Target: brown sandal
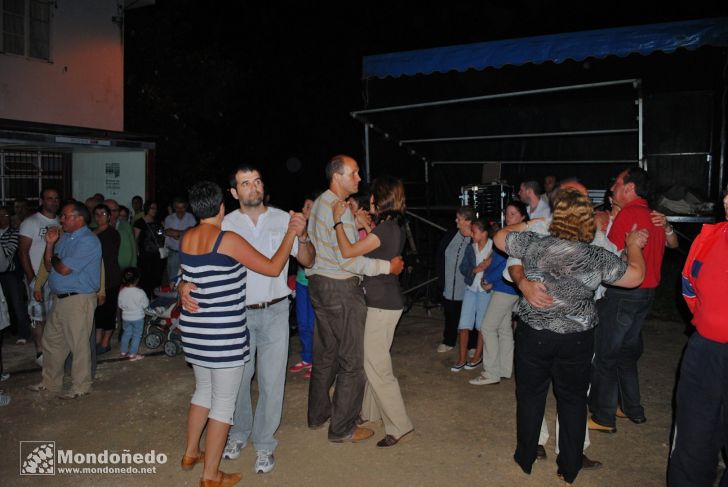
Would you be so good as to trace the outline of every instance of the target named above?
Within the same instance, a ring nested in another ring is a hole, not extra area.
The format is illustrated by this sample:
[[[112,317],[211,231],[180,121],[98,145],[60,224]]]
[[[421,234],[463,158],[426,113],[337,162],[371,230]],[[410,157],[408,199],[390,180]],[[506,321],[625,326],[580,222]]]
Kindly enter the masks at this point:
[[[191,470],[196,464],[200,463],[204,463],[204,451],[201,451],[198,456],[190,456],[184,455],[180,463],[182,470]]]
[[[241,475],[237,473],[228,474],[219,470],[220,476],[216,479],[200,479],[200,487],[229,487],[235,484],[240,481]]]

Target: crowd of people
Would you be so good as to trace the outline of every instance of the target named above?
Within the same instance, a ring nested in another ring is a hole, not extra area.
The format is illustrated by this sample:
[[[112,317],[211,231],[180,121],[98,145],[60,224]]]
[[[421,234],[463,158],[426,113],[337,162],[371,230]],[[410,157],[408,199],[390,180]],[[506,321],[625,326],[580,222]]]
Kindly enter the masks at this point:
[[[413,438],[415,429],[393,369],[390,350],[404,306],[398,276],[403,269],[405,191],[401,180],[386,175],[375,179],[366,192],[359,192],[359,166],[353,158],[340,154],[326,163],[327,190],[304,200],[302,211],[285,212],[267,204],[261,169],[246,164],[236,167],[226,188],[239,206],[226,214],[222,187],[202,180],[189,190],[190,215],[185,198],[175,198],[164,221],[159,221],[157,202],[133,198],[131,211],[100,195],[61,204],[57,190],[44,189],[37,213],[0,210],[0,280],[20,342],[34,338],[43,380],[28,389],[52,392],[71,400],[91,392],[94,355],[107,353],[116,323],[122,323],[121,356],[139,361],[144,311],[162,281],[177,283],[182,307],[180,326],[185,359],[192,367],[196,384],[187,415],[187,441],[180,468],[190,470],[202,463],[201,486],[228,486],[239,482],[241,474],[220,471],[222,459],[236,459],[250,441],[256,450],[255,473],[267,473],[275,468],[276,433],[281,422],[286,370],[309,377],[308,428],[327,428],[329,442],[362,442],[374,436],[367,423],[382,421],[386,435],[375,446],[386,449]],[[647,172],[634,166],[619,173],[607,196],[608,209],[597,213],[585,187],[575,180],[555,181],[525,181],[503,211],[504,226],[478,218],[470,207],[456,211],[456,228],[444,236],[437,259],[445,318],[440,354],[457,348],[451,371],[482,370],[469,384],[492,387],[516,375],[516,464],[527,474],[536,460],[547,458],[548,426],[543,413],[549,388],[553,386],[557,406],[556,433],[557,476],[570,485],[582,469],[600,468],[601,462],[588,458],[589,432],[616,433],[618,417],[640,425],[647,420],[640,393],[637,365],[643,350],[641,330],[654,299],[665,249],[679,246],[676,233],[663,214],[649,209]],[[718,450],[725,443],[726,374],[728,331],[722,316],[728,236],[725,224],[707,226],[695,242],[683,272],[685,294],[698,329],[689,342],[677,390],[675,435],[668,476],[671,485],[711,485],[715,478]],[[288,368],[290,294],[295,285],[300,360]],[[63,393],[64,362],[70,361],[71,389]],[[250,388],[255,375],[259,393],[254,407]],[[298,267],[289,283],[288,265],[291,257]],[[11,401],[2,394],[0,405]]]

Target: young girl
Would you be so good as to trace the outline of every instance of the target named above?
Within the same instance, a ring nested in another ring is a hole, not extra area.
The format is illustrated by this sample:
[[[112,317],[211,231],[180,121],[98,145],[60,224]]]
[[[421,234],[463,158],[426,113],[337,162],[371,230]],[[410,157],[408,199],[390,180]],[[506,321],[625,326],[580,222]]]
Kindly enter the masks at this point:
[[[451,371],[458,372],[463,369],[472,370],[482,363],[483,339],[482,333],[478,333],[476,351],[470,362],[466,362],[466,358],[469,332],[473,329],[480,331],[481,324],[491,297],[490,288],[486,289],[480,286],[484,270],[491,264],[492,242],[488,237],[490,228],[484,220],[474,220],[471,227],[473,244],[467,247],[460,269],[465,278],[466,287],[462,304],[462,308],[458,327],[459,335],[459,360],[451,367]]]
[[[139,282],[140,276],[138,269],[132,267],[124,270],[122,278],[122,285],[123,287],[119,293],[118,302],[118,306],[122,311],[123,332],[120,345],[121,357],[128,357],[130,361],[135,361],[143,359],[144,355],[138,353],[138,351],[144,327],[144,309],[149,306],[149,301],[145,292],[137,286]]]

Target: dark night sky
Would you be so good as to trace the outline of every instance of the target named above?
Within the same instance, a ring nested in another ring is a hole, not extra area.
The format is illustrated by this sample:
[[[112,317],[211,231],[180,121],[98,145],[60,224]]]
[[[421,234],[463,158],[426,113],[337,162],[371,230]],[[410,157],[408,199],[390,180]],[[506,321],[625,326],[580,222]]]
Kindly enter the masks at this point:
[[[309,2],[259,4],[255,2],[207,2],[187,0],[157,0],[157,5],[128,11],[126,20],[125,73],[126,130],[157,136],[157,197],[163,201],[201,178],[223,182],[235,164],[246,160],[262,167],[274,202],[283,207],[298,206],[304,195],[324,185],[323,166],[328,157],[341,152],[363,157],[361,125],[349,117],[349,112],[362,108],[361,60],[363,55],[545,34],[726,15],[726,8],[705,2],[681,2],[679,8],[660,2],[585,2],[569,5],[558,0],[450,2],[424,8],[416,2],[343,2],[335,8]],[[288,170],[285,163],[291,156],[302,160],[302,168],[295,173]]]

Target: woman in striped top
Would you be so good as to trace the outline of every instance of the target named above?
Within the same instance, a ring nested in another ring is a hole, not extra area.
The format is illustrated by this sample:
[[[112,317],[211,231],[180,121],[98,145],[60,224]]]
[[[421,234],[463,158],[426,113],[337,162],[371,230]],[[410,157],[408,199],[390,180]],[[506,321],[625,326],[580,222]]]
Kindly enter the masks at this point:
[[[190,294],[198,303],[197,310],[186,308],[181,312],[180,325],[186,361],[193,365],[197,390],[192,397],[187,420],[187,446],[181,463],[182,469],[189,470],[197,463],[205,462],[202,476],[200,486],[229,486],[239,482],[240,474],[229,474],[219,471],[219,464],[233,415],[244,364],[249,360],[248,332],[245,320],[245,307],[246,267],[265,275],[274,276],[279,275],[287,261],[301,219],[293,218],[282,244],[274,256],[269,259],[258,252],[246,241],[235,233],[221,231],[221,225],[225,212],[222,189],[214,183],[204,181],[194,185],[189,192],[190,206],[201,223],[187,232],[181,242],[180,259],[184,281],[192,283]],[[207,426],[206,452],[200,452],[199,444],[204,427]]]

